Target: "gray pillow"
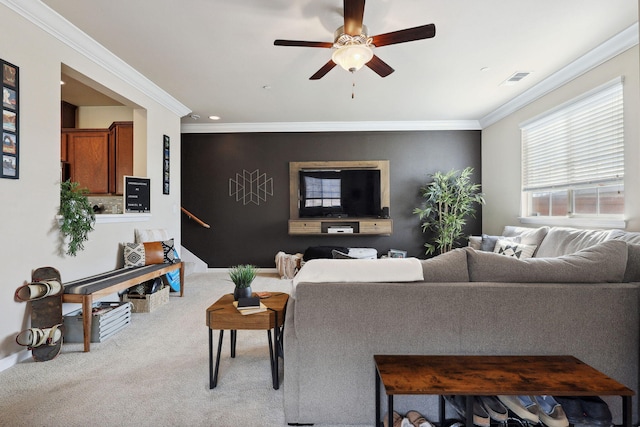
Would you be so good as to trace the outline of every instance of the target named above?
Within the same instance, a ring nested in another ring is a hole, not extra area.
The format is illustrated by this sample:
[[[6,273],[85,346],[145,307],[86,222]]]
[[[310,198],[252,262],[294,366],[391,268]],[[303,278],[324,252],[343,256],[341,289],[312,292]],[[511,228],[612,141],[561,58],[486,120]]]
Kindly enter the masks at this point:
[[[469,282],[469,272],[467,266],[467,257],[465,249],[459,248],[426,260],[421,261],[423,269],[424,282]]]
[[[532,258],[520,259],[487,252],[476,251],[466,247],[470,281],[475,282],[538,283],[588,283],[621,282],[624,276],[627,262],[627,246],[625,242],[612,240],[604,242],[569,255],[565,255],[555,258]]]

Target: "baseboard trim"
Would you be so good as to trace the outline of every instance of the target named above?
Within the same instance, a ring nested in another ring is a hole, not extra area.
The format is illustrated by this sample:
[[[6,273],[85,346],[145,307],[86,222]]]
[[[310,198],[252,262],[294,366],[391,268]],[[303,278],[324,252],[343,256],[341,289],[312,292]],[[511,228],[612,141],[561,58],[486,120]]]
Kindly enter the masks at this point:
[[[4,358],[0,360],[0,372],[1,372],[14,366],[23,361],[28,359],[30,356],[30,351],[25,349]]]

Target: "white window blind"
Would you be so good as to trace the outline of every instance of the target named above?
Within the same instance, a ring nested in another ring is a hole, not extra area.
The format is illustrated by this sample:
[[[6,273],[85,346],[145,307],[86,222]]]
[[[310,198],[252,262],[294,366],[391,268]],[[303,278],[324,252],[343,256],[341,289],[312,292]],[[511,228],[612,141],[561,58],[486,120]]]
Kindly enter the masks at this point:
[[[587,185],[597,185],[623,182],[624,172],[623,91],[621,77],[594,91],[555,110],[522,125],[522,188],[524,192],[531,191],[551,190],[558,188],[574,188]]]

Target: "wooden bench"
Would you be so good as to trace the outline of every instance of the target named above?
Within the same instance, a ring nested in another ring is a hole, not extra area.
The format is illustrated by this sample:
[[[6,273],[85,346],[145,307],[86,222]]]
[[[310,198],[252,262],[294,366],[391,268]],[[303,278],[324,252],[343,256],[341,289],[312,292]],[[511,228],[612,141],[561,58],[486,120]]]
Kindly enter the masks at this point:
[[[184,270],[182,261],[169,264],[154,264],[141,267],[119,269],[103,273],[64,284],[63,302],[70,303],[82,303],[84,352],[89,352],[90,348],[92,321],[92,311],[94,298],[104,297],[166,274],[179,269],[180,275],[180,297],[184,296]]]

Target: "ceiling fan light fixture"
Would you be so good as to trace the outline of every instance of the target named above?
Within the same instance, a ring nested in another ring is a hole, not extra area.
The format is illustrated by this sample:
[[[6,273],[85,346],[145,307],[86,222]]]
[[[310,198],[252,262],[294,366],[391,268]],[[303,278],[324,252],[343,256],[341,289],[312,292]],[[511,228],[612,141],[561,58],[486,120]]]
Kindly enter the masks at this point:
[[[347,44],[336,49],[332,55],[332,60],[346,70],[352,72],[358,71],[360,69],[373,58],[373,53],[371,48],[365,44]]]

